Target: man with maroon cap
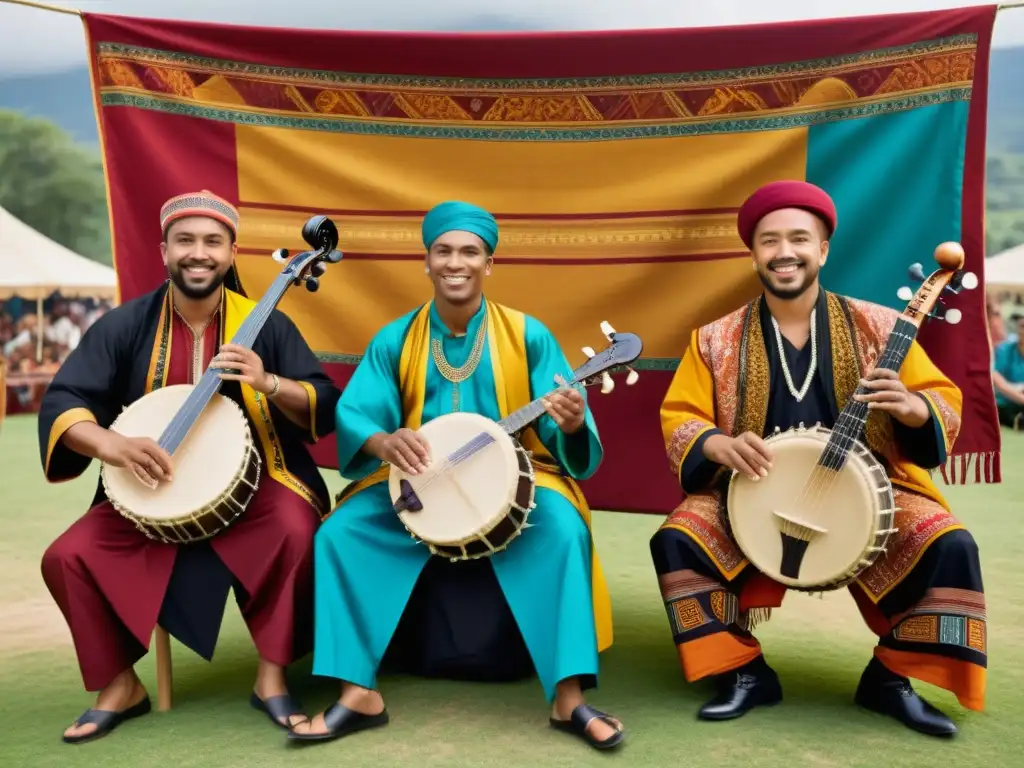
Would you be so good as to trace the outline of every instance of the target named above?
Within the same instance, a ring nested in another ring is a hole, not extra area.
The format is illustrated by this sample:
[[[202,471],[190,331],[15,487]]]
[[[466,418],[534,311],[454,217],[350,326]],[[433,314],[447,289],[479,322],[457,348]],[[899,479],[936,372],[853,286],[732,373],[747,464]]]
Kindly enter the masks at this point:
[[[321,517],[329,508],[329,492],[304,444],[332,432],[338,391],[290,319],[275,309],[251,348],[226,343],[227,328],[236,328],[256,304],[241,294],[234,268],[238,215],[234,206],[206,190],[171,198],[161,209],[162,255],[170,279],[155,290],[111,310],[90,327],[56,374],[41,404],[38,435],[46,480],[59,483],[82,475],[94,458],[116,467],[129,467],[148,483],[173,483],[174,460],[152,439],[122,436],[108,428],[124,407],[162,386],[196,383],[208,367],[223,369],[221,394],[235,401],[247,415],[266,467],[253,500],[231,526],[213,538],[181,547],[151,540],[113,508],[100,482],[89,510],[52,543],[42,558],[42,577],[69,624],[86,690],[98,692],[97,702],[64,731],[64,742],[79,743],[106,735],[121,722],[150,712],[149,696],[132,667],[145,654],[157,623],[202,657],[211,660],[228,594],[232,587],[260,659],[250,703],[283,729],[304,717],[288,693],[284,667],[311,651],[313,539]]]
[[[909,677],[952,691],[965,708],[983,709],[987,660],[985,605],[978,549],[972,537],[953,516],[927,471],[942,465],[960,429],[962,395],[915,341],[898,373],[874,367],[899,316],[893,309],[827,292],[819,285],[819,271],[827,261],[838,217],[832,200],[822,189],[804,182],[781,180],[759,189],[740,208],[738,227],[764,289],[761,297],[695,331],[660,410],[668,455],[686,498],[651,539],[651,553],[686,680],[712,678],[720,692],[699,710],[702,720],[727,720],[782,700],[780,680],[765,660],[752,630],[781,604],[786,588],[759,572],[748,562],[727,529],[725,492],[733,470],[757,480],[771,472],[773,455],[763,438],[775,431],[818,423],[830,429],[851,397],[869,404],[864,440],[891,477],[897,511],[887,551],[848,587],[864,619],[879,640],[857,688],[855,702],[930,735],[951,735],[957,731],[951,720],[913,692]]]

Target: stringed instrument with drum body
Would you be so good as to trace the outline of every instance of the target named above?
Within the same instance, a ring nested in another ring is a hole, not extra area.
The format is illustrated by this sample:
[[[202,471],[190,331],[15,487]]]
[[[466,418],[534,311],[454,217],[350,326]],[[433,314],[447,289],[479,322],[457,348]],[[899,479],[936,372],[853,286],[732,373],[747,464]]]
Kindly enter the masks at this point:
[[[527,527],[529,514],[535,508],[535,471],[530,455],[517,438],[520,433],[547,412],[540,397],[497,422],[475,413],[456,412],[437,417],[422,425],[418,431],[427,442],[435,459],[423,474],[410,476],[394,465],[390,465],[389,490],[395,511],[412,537],[428,547],[431,553],[454,562],[486,557],[503,550]],[[574,371],[569,381],[556,377],[560,389],[589,387],[601,382],[603,395],[615,387],[609,372],[620,368],[628,370],[627,385],[634,385],[639,375],[629,365],[641,355],[643,347],[640,337],[630,333],[618,333],[605,321],[600,328],[611,343],[597,354],[589,346],[583,349],[589,360]]]
[[[897,532],[893,488],[884,466],[861,440],[870,410],[866,403],[851,399],[845,406],[831,430],[819,424],[776,432],[764,440],[774,456],[770,472],[755,482],[742,473],[732,471],[727,492],[727,526],[739,549],[756,568],[772,579],[797,591],[822,592],[845,588],[882,555],[891,536]],[[973,273],[963,271],[964,251],[958,243],[944,243],[935,250],[935,260],[941,267],[925,279],[921,264],[911,265],[910,277],[923,283],[915,294],[908,288],[901,289],[898,296],[909,303],[896,321],[876,367],[898,372],[926,316],[956,325],[962,319],[959,310],[943,307],[941,296],[975,288],[979,282]],[[855,393],[864,395],[870,391],[860,386]]]
[[[185,544],[208,539],[223,531],[244,512],[258,489],[263,460],[254,442],[248,419],[239,404],[218,392],[223,383],[218,374],[237,371],[209,367],[195,385],[173,385],[154,390],[125,408],[109,428],[125,436],[153,438],[174,460],[173,481],[150,487],[130,469],[103,464],[100,473],[104,490],[114,508],[150,539],[172,544]],[[242,324],[231,343],[250,349],[288,287],[304,283],[309,292],[315,292],[328,263],[339,263],[343,254],[336,249],[339,237],[335,224],[326,216],[316,216],[306,221],[301,234],[312,249],[292,257]],[[288,252],[281,248],[272,255],[279,263],[287,260]]]

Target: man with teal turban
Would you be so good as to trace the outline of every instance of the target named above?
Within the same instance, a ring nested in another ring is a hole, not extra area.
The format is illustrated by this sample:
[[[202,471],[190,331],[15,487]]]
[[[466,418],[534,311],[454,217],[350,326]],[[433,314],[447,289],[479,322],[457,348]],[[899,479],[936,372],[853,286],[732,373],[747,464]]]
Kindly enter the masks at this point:
[[[617,746],[623,739],[622,723],[585,703],[582,690],[596,686],[599,652],[611,645],[610,602],[590,533],[590,511],[576,481],[593,475],[604,453],[586,398],[576,389],[545,396],[545,413],[519,436],[532,455],[536,477],[535,504],[525,529],[504,549],[485,558],[450,562],[410,536],[393,508],[387,481],[391,465],[415,478],[439,458],[418,430],[423,423],[456,411],[472,412],[498,421],[554,389],[556,374],[568,378],[573,371],[553,335],[537,319],[485,299],[482,286],[492,269],[499,228],[491,213],[465,202],[444,202],[427,213],[422,224],[426,272],[434,287],[434,299],[386,325],[373,339],[344,391],[336,411],[339,472],[352,481],[317,534],[315,545],[315,637],[313,674],[342,680],[341,697],[323,713],[292,728],[289,737],[299,740],[328,740],[389,722],[376,682],[382,662],[410,674],[484,681],[514,680],[535,673],[552,708],[550,724],[602,749]]]

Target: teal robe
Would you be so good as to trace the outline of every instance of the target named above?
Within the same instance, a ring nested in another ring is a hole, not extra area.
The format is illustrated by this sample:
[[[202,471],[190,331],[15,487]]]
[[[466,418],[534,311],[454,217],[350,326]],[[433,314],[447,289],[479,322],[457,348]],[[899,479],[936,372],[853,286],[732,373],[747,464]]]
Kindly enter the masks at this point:
[[[315,604],[316,626],[313,673],[374,689],[378,670],[417,581],[431,557],[428,548],[412,539],[393,510],[386,481],[361,490],[345,500],[320,527],[315,542]],[[556,682],[578,675],[584,688],[596,685],[598,651],[591,592],[592,546],[589,528],[571,502],[555,491],[538,487],[528,527],[507,549],[488,558],[549,702],[554,698]],[[338,403],[335,417],[340,473],[351,481],[365,478],[380,467],[380,461],[360,450],[371,434],[395,431],[404,423],[398,370],[401,351],[418,309],[387,325],[372,341]],[[534,423],[536,434],[567,474],[581,481],[594,474],[604,454],[589,406],[584,429],[567,437],[547,414]],[[533,399],[555,388],[554,375],[570,376],[572,370],[553,335],[537,320],[526,317],[526,344]],[[475,372],[459,385],[460,409],[500,420],[489,349],[487,344]],[[446,360],[457,368],[465,362],[487,309],[483,302],[463,337],[453,337],[431,306],[430,335],[441,340]],[[422,422],[452,412],[452,384],[442,377],[431,360],[428,366]]]

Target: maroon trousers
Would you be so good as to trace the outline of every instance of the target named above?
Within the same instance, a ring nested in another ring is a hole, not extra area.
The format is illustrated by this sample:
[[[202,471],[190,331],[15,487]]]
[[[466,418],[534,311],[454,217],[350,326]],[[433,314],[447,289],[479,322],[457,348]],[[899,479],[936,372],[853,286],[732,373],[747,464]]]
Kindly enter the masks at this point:
[[[42,556],[42,576],[69,625],[86,690],[97,691],[108,685],[116,676],[134,665],[147,652],[175,563],[178,546],[151,541],[115,510],[107,501],[93,507],[55,540]],[[313,538],[320,522],[317,513],[303,498],[266,476],[248,508],[230,527],[210,540],[210,545],[246,593],[240,610],[261,658],[285,666],[310,652],[312,643],[313,579]]]

